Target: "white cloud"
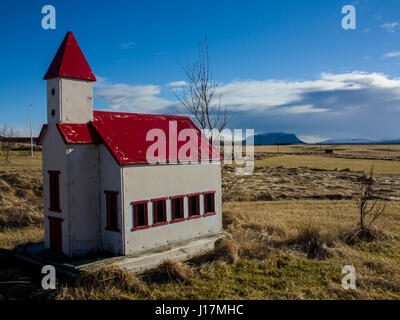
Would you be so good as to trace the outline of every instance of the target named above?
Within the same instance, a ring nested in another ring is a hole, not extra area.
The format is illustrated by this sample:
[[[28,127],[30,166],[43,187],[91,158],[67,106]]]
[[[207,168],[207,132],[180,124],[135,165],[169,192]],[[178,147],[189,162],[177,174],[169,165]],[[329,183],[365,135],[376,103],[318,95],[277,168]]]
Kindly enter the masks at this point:
[[[158,113],[167,107],[173,105],[172,101],[157,96],[162,92],[160,86],[154,85],[141,85],[115,84],[104,81],[96,85],[96,88],[94,98],[107,103],[109,107],[115,110],[126,110],[131,112],[144,113]]]
[[[167,87],[171,87],[171,88],[175,87],[179,87],[186,86],[187,84],[187,82],[185,81],[173,81],[175,82],[171,82],[167,84]]]
[[[283,113],[293,114],[310,113],[316,113],[329,111],[329,109],[325,108],[316,108],[312,106],[314,105],[302,105],[298,106],[294,106],[281,108],[283,109]]]
[[[292,81],[272,80],[256,81],[252,80],[236,81],[226,84],[222,84],[218,89],[218,93],[222,95],[222,101],[224,105],[231,106],[234,110],[238,110],[242,111],[246,110],[261,111],[280,109],[283,113],[298,113],[325,112],[332,108],[335,108],[335,104],[340,95],[336,92],[351,92],[371,88],[398,88],[400,85],[400,80],[396,79],[389,79],[386,75],[378,73],[368,73],[355,71],[350,73],[339,74],[321,73],[320,78],[312,81]],[[325,99],[324,103],[329,103],[323,105],[317,104],[312,99],[308,103],[304,103],[304,97],[314,95],[320,94],[330,95],[330,99]]]
[[[381,25],[380,27],[386,30],[390,33],[395,33],[400,27],[400,26],[399,22],[394,22],[390,23],[386,23]]]
[[[382,57],[382,59],[386,59],[400,56],[400,51],[392,51],[394,52],[389,52],[384,54]]]
[[[341,98],[360,91],[392,90],[391,94],[396,95],[400,100],[400,79],[391,79],[381,73],[370,73],[355,71],[350,73],[335,74],[327,73],[321,73],[319,79],[302,81],[288,81],[271,79],[262,81],[249,80],[235,81],[225,84],[221,83],[217,90],[217,94],[222,96],[222,103],[235,111],[251,111],[260,112],[271,111],[284,114],[323,113],[344,109],[340,102]],[[111,83],[105,78],[97,76],[99,80],[96,84],[95,98],[107,103],[111,108],[139,112],[143,111],[150,112],[158,112],[165,108],[173,106],[178,102],[160,97],[161,87],[157,85],[132,85],[117,83]],[[348,102],[346,110],[353,110],[361,106],[363,102],[359,101],[362,97],[355,96]],[[176,81],[165,84],[168,88],[186,85],[186,81]],[[384,97],[376,97],[377,102]]]
[[[130,41],[132,42],[128,42],[120,44],[120,47],[123,49],[128,49],[132,47],[134,47],[132,46],[136,43],[134,42]]]
[[[228,107],[235,123],[231,126],[243,128],[253,128],[260,132],[282,131],[293,132],[299,132],[306,136],[316,136],[337,137],[341,135],[348,137],[348,132],[354,132],[355,137],[367,137],[370,133],[379,136],[379,131],[386,136],[400,137],[400,128],[396,122],[400,115],[400,79],[390,77],[381,73],[371,73],[355,71],[347,73],[322,73],[314,80],[302,80],[294,81],[271,79],[261,81],[249,80],[238,80],[227,83],[220,83],[216,93],[222,95],[222,104]],[[165,86],[151,85],[131,85],[118,83],[114,84],[104,78],[98,77],[101,81],[96,84],[95,99],[105,102],[112,109],[122,111],[145,113],[168,113],[180,107],[179,102],[162,96],[162,90],[168,92],[171,87],[183,85],[183,81],[168,82]]]

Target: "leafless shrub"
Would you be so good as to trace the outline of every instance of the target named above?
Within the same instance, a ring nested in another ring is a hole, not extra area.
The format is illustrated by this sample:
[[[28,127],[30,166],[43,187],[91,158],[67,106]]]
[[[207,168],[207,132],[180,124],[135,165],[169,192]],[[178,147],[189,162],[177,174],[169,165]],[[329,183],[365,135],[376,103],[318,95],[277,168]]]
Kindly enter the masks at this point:
[[[359,196],[356,201],[359,212],[359,220],[356,229],[352,232],[345,236],[345,241],[350,244],[359,241],[372,241],[376,239],[379,232],[375,229],[372,228],[377,219],[383,215],[388,205],[388,201],[384,199],[381,199],[377,186],[377,182],[374,177],[374,164],[367,175],[362,177],[359,184]]]
[[[171,88],[172,92],[185,108],[192,116],[197,125],[202,129],[207,129],[211,130],[216,129],[220,132],[225,128],[230,120],[228,116],[227,108],[221,106],[221,95],[217,91],[219,84],[213,80],[212,70],[210,68],[210,63],[207,40],[205,39],[204,43],[199,44],[198,56],[195,62],[186,66],[179,62],[187,78],[187,84],[179,88]]]
[[[4,125],[0,125],[0,140],[1,150],[5,158],[6,162],[10,163],[9,156],[10,151],[14,148],[15,144],[16,143],[12,141],[7,139],[8,138],[15,137],[17,134],[14,129],[8,127]]]

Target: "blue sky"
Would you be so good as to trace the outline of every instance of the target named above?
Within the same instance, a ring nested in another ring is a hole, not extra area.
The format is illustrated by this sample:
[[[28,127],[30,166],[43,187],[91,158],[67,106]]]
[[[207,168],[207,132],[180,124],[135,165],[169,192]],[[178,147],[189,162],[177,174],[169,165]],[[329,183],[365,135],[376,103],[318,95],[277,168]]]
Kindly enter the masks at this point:
[[[100,81],[96,83],[94,109],[155,113],[183,113],[182,109],[170,91],[171,83],[186,80],[177,60],[188,64],[196,58],[198,43],[207,36],[214,78],[220,85],[222,100],[232,114],[231,128],[254,128],[258,133],[278,131],[293,132],[309,141],[327,138],[400,138],[400,1],[393,0],[327,1],[270,0],[258,1],[168,1],[60,1],[6,0],[0,2],[0,33],[2,44],[0,55],[2,75],[0,79],[0,123],[17,129],[26,134],[29,121],[28,106],[32,102],[34,128],[36,133],[45,122],[46,84],[42,79],[66,32],[72,30],[93,71]],[[344,30],[341,26],[342,14],[341,9],[346,3],[356,7],[356,30]],[[56,8],[56,30],[45,30],[41,28],[42,7],[49,4]]]

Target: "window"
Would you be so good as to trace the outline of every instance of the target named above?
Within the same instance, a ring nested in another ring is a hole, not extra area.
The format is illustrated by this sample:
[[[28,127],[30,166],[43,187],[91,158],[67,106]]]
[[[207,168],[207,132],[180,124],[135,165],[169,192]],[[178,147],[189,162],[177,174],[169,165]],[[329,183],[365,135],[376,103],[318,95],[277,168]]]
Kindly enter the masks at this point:
[[[49,177],[49,190],[50,206],[49,210],[52,211],[61,212],[60,205],[60,200],[59,183],[59,179],[60,171],[48,171]]]
[[[105,191],[106,201],[106,209],[107,221],[106,230],[118,232],[120,231],[118,227],[118,192],[116,191]]]
[[[133,220],[134,225],[132,231],[138,230],[145,229],[149,228],[148,221],[148,200],[144,200],[146,201],[140,201],[132,202],[134,215]]]
[[[204,216],[207,216],[216,214],[215,209],[215,191],[209,191],[203,193],[204,197]]]
[[[166,202],[167,198],[157,198],[159,199],[154,199],[152,200],[153,204],[153,220],[154,218],[153,227],[163,225],[169,223],[167,222],[166,211]]]
[[[192,219],[201,217],[200,212],[200,193],[195,193],[197,194],[190,194],[188,195],[189,205],[189,215],[188,219]]]
[[[49,216],[48,218],[49,220],[49,234],[50,240],[49,238],[50,245],[50,249],[56,252],[61,252],[62,250],[62,225],[63,219]]]
[[[171,197],[172,217],[172,219],[171,223],[179,222],[185,220],[184,215],[184,195],[178,195],[180,196],[175,196]]]

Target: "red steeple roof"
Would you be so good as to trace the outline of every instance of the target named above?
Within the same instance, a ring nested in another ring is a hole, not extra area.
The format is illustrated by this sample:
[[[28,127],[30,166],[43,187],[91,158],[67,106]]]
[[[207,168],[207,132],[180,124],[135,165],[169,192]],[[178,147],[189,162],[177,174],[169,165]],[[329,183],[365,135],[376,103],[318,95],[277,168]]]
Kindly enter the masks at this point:
[[[80,79],[86,80],[97,81],[90,67],[77,42],[72,32],[68,31],[66,35],[53,60],[44,78],[46,80],[57,77],[64,77]]]

